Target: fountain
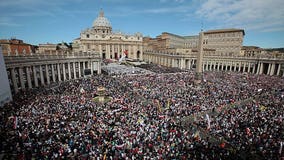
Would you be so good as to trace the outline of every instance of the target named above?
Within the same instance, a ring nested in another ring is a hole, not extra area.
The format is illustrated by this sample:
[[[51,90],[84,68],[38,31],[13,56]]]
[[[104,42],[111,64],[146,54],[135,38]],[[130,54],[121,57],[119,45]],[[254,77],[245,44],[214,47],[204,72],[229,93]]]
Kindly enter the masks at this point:
[[[101,86],[100,85],[97,89],[97,93],[96,91],[97,96],[93,99],[95,102],[104,103],[109,102],[111,99],[111,97],[105,95],[107,94],[105,93],[106,91],[105,87]]]

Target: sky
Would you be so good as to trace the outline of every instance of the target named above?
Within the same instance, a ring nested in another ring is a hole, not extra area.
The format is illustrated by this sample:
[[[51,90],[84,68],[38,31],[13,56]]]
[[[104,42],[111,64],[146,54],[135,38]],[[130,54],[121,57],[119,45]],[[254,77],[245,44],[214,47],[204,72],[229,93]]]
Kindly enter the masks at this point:
[[[149,36],[153,38],[159,35],[163,32],[167,32],[183,36],[194,35],[198,35],[201,29],[206,30],[230,28],[238,28],[246,30],[243,45],[250,46],[258,46],[264,48],[277,48],[284,47],[284,0],[0,0],[0,39],[6,39],[15,38],[24,40],[24,42],[36,45],[46,43],[72,42],[76,38],[80,37],[80,32],[87,28],[91,28],[101,9],[104,11],[105,17],[110,21],[114,31],[120,31],[129,34],[133,34],[139,32],[145,36]]]

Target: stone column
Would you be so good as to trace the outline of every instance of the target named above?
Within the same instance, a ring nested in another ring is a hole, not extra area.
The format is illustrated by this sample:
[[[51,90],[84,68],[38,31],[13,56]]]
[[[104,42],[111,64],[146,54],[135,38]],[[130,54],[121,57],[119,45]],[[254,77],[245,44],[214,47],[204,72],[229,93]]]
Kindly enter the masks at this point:
[[[45,65],[46,76],[47,80],[47,84],[50,84],[50,80],[49,71],[48,65]]]
[[[83,72],[84,74],[84,70],[86,69],[85,63],[86,63],[84,60],[83,65]]]
[[[42,67],[43,66],[39,65],[40,69],[40,75],[41,85],[44,85],[44,79]]]
[[[121,45],[122,51],[123,54],[125,50],[125,46],[123,45]]]
[[[115,53],[114,49],[114,45],[112,43],[112,54],[111,52],[113,60],[115,58],[115,54],[113,53]]]
[[[106,57],[109,58],[110,58],[110,45],[108,43],[106,46]],[[79,76],[80,78],[80,75]]]
[[[31,89],[32,88],[31,77],[30,71],[30,67],[26,67],[26,72],[28,84],[28,88]]]
[[[65,63],[62,63],[63,73],[63,81],[66,81],[66,68]]]
[[[220,69],[220,60],[217,65],[217,71],[221,70]]]
[[[238,71],[239,73],[241,70],[241,61],[238,66],[239,66]]]
[[[175,59],[172,59],[172,67],[175,67]]]
[[[58,81],[61,81],[61,75],[60,68],[60,64],[58,62],[57,67],[58,77]]]
[[[261,63],[260,68],[259,74],[263,74],[263,63]]]
[[[253,64],[253,68],[252,73],[255,74],[256,66],[256,64]]]
[[[103,45],[99,44],[99,53],[102,58],[102,46]]]
[[[261,63],[259,62],[258,61],[256,74],[260,74],[260,69]]]
[[[243,71],[241,72],[246,72],[246,63],[244,61],[243,66]]]
[[[69,80],[71,80],[72,79],[71,74],[71,69],[70,62],[68,62],[68,72]]]
[[[221,70],[222,72],[224,68],[224,61],[222,61]]]
[[[143,60],[143,46],[141,44],[139,49],[140,51],[140,55],[139,59],[142,60]]]
[[[119,44],[115,45],[117,46],[117,50],[118,60],[120,57],[120,45]]]
[[[179,68],[184,69],[185,67],[185,61],[182,57],[180,60],[181,60],[181,67]]]
[[[266,74],[269,75],[270,75],[271,66],[270,62],[268,68],[268,69]]]
[[[56,82],[56,80],[54,68],[54,64],[51,64],[52,78],[53,82]]]
[[[237,62],[234,62],[234,70],[236,73],[237,69]]]
[[[135,44],[133,47],[132,45],[133,54],[133,58],[136,59],[137,59],[137,46]]]
[[[13,86],[15,93],[18,93],[19,89],[18,91],[18,86],[15,72],[15,68],[12,68],[10,69],[11,75]]]
[[[226,70],[229,71],[230,71],[230,62],[226,62]]]
[[[280,74],[281,64],[278,64],[277,75],[278,77]]]
[[[248,71],[246,72],[250,73],[251,67],[251,63],[249,61],[248,66]]]
[[[76,72],[76,62],[73,62],[73,69],[74,75],[74,79],[77,79]]]
[[[78,64],[78,68],[79,76],[78,75],[79,78],[82,77],[81,72],[81,67],[80,66],[81,62],[79,60]]]
[[[231,63],[227,62],[224,64],[226,65],[225,70],[228,71],[230,70],[230,64]]]
[[[19,69],[19,75],[20,81],[21,89],[25,89],[25,84],[23,74],[23,69],[21,66]]]
[[[101,64],[99,60],[97,63],[97,68],[98,66],[97,71],[98,72],[96,73],[101,74]]]
[[[271,76],[274,75],[275,69],[275,63],[272,63],[271,65],[270,74]]]
[[[94,71],[93,65],[93,62],[91,61],[90,60],[91,73],[92,76]]]
[[[206,64],[206,69],[208,72],[210,68],[209,65],[209,61],[207,59]]]
[[[38,81],[37,75],[36,66],[33,66],[33,73],[35,86],[38,87],[39,86]]]

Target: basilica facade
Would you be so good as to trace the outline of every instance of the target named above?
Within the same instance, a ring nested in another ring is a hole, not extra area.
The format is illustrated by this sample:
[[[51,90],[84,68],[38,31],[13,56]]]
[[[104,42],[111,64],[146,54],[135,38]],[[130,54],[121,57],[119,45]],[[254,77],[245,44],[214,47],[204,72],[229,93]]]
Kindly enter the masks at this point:
[[[80,33],[80,38],[75,39],[73,42],[73,50],[81,52],[94,52],[99,53],[102,59],[119,59],[124,57],[133,59],[142,60],[143,56],[143,46],[142,48],[143,41],[143,37],[141,33],[136,33],[132,35],[121,33],[123,32],[113,32],[111,24],[109,20],[104,16],[104,12],[101,10],[98,17],[94,21],[92,27],[84,30]]]

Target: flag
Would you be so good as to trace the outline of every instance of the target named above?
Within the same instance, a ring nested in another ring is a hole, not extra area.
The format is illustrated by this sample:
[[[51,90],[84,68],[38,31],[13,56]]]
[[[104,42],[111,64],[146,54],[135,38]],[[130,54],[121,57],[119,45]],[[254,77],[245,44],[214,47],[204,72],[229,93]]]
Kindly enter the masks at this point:
[[[220,145],[221,148],[224,148],[225,146],[225,142],[222,142]]]
[[[157,102],[158,111],[160,114],[161,110],[161,106],[159,100]]]
[[[85,89],[84,91],[83,87],[81,87],[80,92],[80,93],[84,94],[82,93],[85,93]]]
[[[249,127],[247,127],[246,130],[246,134],[249,136],[251,136],[251,132]]]
[[[159,115],[159,117],[158,115],[159,119],[164,119],[166,117],[163,115]]]
[[[122,145],[116,145],[116,148],[120,150],[121,149],[123,149],[124,145],[125,144],[120,144]]]
[[[16,129],[18,125],[18,117],[16,116],[14,116],[14,124],[13,128]]]
[[[199,140],[200,136],[199,131],[197,130],[194,135],[194,139]]]
[[[262,105],[261,104],[260,110],[263,111],[267,108],[266,107]]]
[[[103,160],[106,160],[106,152],[103,157]]]
[[[280,142],[280,146],[279,153],[281,156],[282,152],[283,144],[284,142]]]
[[[208,123],[207,130],[209,130],[211,128],[209,115],[207,114],[206,113],[207,123]]]
[[[169,109],[170,105],[170,100],[172,99],[168,98],[167,103],[167,109]]]
[[[128,50],[125,50],[124,53],[126,57],[128,54]]]

